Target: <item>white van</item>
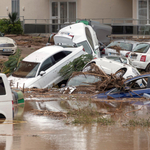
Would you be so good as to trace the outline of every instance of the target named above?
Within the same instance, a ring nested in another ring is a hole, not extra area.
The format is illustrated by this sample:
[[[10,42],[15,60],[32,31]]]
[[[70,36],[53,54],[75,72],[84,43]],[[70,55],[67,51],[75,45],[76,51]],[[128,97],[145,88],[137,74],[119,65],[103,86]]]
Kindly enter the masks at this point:
[[[11,87],[24,88],[41,88],[52,87],[52,86],[57,84],[63,80],[64,79],[63,77],[59,75],[59,70],[68,63],[72,61],[79,56],[87,54],[84,50],[82,46],[75,47],[69,46],[59,46],[56,45],[52,46],[47,46],[40,49],[32,53],[31,54],[24,58],[19,67],[12,75],[8,77],[8,80],[12,82],[13,86]]]
[[[90,25],[86,25],[82,23],[74,23],[76,24],[69,25],[59,30],[59,32],[54,36],[54,40],[55,44],[62,43],[64,42],[64,38],[65,39],[65,43],[67,43],[67,39],[68,39],[70,43],[70,38],[72,39],[72,43],[78,44],[79,45],[83,45],[83,46],[85,50],[88,54],[92,54],[93,56],[97,58],[100,57],[99,45],[97,37],[95,32],[91,26]]]

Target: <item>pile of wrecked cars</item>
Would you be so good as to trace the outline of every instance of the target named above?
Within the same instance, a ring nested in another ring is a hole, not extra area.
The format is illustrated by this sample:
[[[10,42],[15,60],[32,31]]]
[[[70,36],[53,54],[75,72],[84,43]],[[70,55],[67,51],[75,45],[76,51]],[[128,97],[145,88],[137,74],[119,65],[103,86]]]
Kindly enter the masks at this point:
[[[145,80],[144,77],[146,76],[140,76],[140,72],[135,68],[136,66],[133,59],[133,52],[135,54],[136,48],[140,54],[142,51],[135,47],[140,47],[139,42],[123,40],[116,41],[109,44],[105,48],[101,41],[99,41],[100,37],[98,39],[98,32],[95,30],[103,31],[99,28],[97,23],[86,24],[81,21],[77,22],[79,23],[72,24],[64,27],[58,31],[58,33],[51,35],[49,39],[51,43],[47,43],[46,46],[30,54],[30,55],[23,59],[19,68],[17,68],[14,72],[8,79],[13,82],[14,87],[18,86],[21,88],[40,88],[40,89],[53,87],[55,85],[63,81],[63,77],[59,75],[59,70],[73,60],[79,56],[89,54],[93,56],[93,60],[87,63],[80,72],[74,73],[72,75],[68,80],[65,86],[62,90],[64,94],[69,88],[69,93],[87,93],[98,94],[94,97],[99,98],[106,97],[109,95],[110,97],[117,98],[117,96],[112,96],[116,94],[119,97],[129,97],[133,96],[138,97],[142,95],[142,92],[147,92],[142,89],[147,89],[149,81],[147,76]],[[143,53],[140,61],[144,62],[149,57],[145,57]],[[112,28],[106,27],[107,34],[110,34]],[[143,88],[140,90],[134,90],[138,88]],[[105,93],[101,92],[111,90]],[[144,54],[147,49],[145,47]],[[143,91],[139,93],[135,91]],[[136,92],[136,96],[132,94]],[[96,27],[94,31],[94,26]],[[118,47],[118,49],[115,48]]]

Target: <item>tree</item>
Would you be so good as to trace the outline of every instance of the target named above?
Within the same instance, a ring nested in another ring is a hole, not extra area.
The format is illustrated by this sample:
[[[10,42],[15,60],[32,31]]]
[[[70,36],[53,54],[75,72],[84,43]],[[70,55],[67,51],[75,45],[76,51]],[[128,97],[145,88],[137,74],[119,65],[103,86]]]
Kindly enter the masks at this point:
[[[18,18],[18,16],[17,12],[12,12],[14,13],[9,13],[8,16],[11,24],[13,24],[13,27]]]

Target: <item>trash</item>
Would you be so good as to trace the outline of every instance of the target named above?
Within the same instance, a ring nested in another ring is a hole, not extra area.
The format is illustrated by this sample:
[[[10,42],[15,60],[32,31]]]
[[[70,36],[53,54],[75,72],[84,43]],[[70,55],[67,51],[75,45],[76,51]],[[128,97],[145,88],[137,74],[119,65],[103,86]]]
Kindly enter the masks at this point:
[[[146,93],[144,93],[143,96],[144,97],[147,99],[150,99],[150,95]]]

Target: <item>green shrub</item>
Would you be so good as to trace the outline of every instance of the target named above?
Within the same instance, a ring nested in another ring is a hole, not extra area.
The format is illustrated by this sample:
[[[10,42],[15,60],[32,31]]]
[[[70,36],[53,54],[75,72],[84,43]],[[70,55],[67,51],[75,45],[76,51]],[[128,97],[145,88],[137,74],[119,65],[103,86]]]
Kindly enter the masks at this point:
[[[12,73],[14,70],[14,69],[18,67],[21,60],[21,50],[19,49],[17,49],[16,53],[13,55],[9,56],[8,61],[4,62],[3,67],[3,68],[2,72],[6,74]]]
[[[17,17],[17,13],[11,13],[13,14],[9,13],[9,19],[4,18],[0,20],[0,32],[7,34],[22,34],[23,32],[22,25],[21,27],[21,22]]]

